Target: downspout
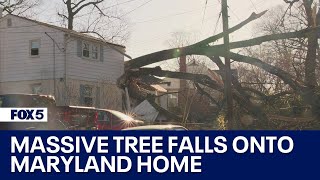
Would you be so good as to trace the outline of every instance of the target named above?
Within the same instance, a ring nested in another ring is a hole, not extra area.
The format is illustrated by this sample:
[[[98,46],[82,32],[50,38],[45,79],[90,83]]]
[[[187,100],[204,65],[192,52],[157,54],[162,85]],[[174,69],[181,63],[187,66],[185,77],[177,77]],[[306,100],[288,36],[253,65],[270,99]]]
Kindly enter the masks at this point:
[[[56,99],[56,61],[55,48],[55,44],[53,41],[53,79],[54,89],[53,94],[54,92],[54,96]]]
[[[1,67],[3,59],[2,58],[3,56],[1,51],[2,49],[2,42],[3,42],[2,38],[3,30],[0,30],[0,76],[2,75],[1,71]],[[2,86],[3,82],[2,81],[2,77],[0,77],[0,91],[1,95],[3,93],[2,90],[3,92]],[[0,7],[0,19],[2,18],[3,14],[3,9],[4,8]]]
[[[53,44],[53,94],[56,99],[56,57],[55,48],[56,44],[53,38],[46,32],[44,33],[52,40]]]
[[[65,102],[65,106],[69,105],[70,104],[70,100],[68,96],[67,98],[67,92],[68,94],[67,89],[67,42],[68,34],[65,34],[64,37],[64,88],[65,86],[64,90],[65,88],[64,94],[65,92],[65,98],[66,98],[68,99],[63,102]]]

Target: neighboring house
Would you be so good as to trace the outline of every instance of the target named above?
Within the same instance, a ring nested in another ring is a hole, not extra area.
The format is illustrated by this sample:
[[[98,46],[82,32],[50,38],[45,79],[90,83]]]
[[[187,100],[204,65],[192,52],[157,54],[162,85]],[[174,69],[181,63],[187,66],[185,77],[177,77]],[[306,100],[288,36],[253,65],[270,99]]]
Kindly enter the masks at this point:
[[[123,74],[124,68],[124,55],[125,47],[120,45],[105,42],[92,36],[82,34],[74,31],[25,18],[13,15],[7,15],[1,18],[0,14],[0,94],[13,93],[24,93],[45,94],[54,95],[57,101],[58,105],[72,105],[93,106],[101,108],[122,109],[122,93],[116,84],[117,79]]]
[[[183,96],[189,96],[185,94],[192,94],[195,89],[193,82],[184,80],[168,78],[163,79],[164,82],[168,82],[169,83],[165,84],[160,85],[169,92],[167,93],[174,93],[168,95],[168,108],[178,107],[179,105],[179,100],[180,98],[180,103],[185,104],[185,97]],[[191,73],[196,74],[203,74],[208,76],[212,79],[223,85],[223,82],[220,75],[215,71],[208,68],[205,64],[199,63],[194,60],[187,63],[184,61],[180,61],[180,71],[183,72]],[[222,93],[221,93],[217,91],[211,91],[210,94],[214,97],[218,99],[222,97]],[[216,106],[215,104],[209,103],[210,106]]]

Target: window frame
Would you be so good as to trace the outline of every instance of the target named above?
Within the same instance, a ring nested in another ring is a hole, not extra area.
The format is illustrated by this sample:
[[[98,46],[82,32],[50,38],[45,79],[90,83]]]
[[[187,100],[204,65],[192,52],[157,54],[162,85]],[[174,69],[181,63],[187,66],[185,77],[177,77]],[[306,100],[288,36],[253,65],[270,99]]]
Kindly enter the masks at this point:
[[[40,57],[41,42],[41,40],[39,39],[32,39],[34,40],[30,40],[29,43],[29,56],[32,57]],[[32,45],[33,42],[38,42],[39,44],[38,50],[38,54],[36,55],[32,55],[32,48],[33,50]]]
[[[91,46],[91,51],[92,49],[91,54],[91,59],[93,60],[97,60],[98,61],[100,57],[99,56],[99,45],[92,43]],[[93,57],[93,54],[96,53],[96,58]],[[94,47],[96,47],[96,51],[93,50]]]
[[[99,49],[100,45],[99,44],[88,41],[82,41],[81,54],[81,56],[83,59],[95,61],[99,61],[100,55],[100,47]],[[86,43],[88,46],[88,57],[86,56],[84,56],[84,49]],[[93,57],[94,52],[96,54],[96,58]],[[93,51],[93,48],[96,47],[96,51]]]
[[[82,41],[82,52],[81,50],[82,54],[82,57],[88,59],[90,59],[90,43],[86,41]],[[86,43],[88,46],[88,50],[87,48],[88,53],[88,57],[84,55],[85,48],[84,50]]]
[[[83,94],[80,94],[80,98],[83,99],[83,104],[81,104],[88,107],[92,107],[94,104],[93,100],[94,100],[93,94],[94,90],[93,92],[94,87],[89,85],[81,84],[80,87],[83,86],[84,90],[83,89]],[[86,99],[91,99],[91,103],[90,104],[92,105],[88,105],[86,102]],[[91,90],[90,94],[87,94],[86,92],[86,88],[90,88]]]

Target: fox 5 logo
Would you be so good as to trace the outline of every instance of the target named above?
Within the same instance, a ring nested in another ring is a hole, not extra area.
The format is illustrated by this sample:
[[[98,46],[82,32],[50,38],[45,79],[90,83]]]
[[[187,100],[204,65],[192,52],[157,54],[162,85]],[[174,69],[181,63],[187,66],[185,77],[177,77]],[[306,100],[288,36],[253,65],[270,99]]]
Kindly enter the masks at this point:
[[[48,113],[47,108],[1,108],[0,111],[0,122],[45,122],[49,121],[47,119]]]

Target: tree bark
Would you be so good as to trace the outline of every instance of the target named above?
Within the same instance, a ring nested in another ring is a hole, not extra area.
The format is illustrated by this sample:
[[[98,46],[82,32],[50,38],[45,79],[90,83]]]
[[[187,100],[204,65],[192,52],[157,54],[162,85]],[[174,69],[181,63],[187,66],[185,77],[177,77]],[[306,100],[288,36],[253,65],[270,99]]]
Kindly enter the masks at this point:
[[[317,85],[316,74],[316,69],[317,65],[316,61],[317,55],[317,50],[318,44],[317,31],[314,30],[307,34],[308,39],[308,43],[307,47],[308,47],[307,55],[305,63],[305,83],[310,89],[314,89]],[[309,29],[310,28],[316,27],[316,15],[313,11],[312,5],[313,1],[314,0],[304,0],[304,5],[307,17],[308,25]]]

